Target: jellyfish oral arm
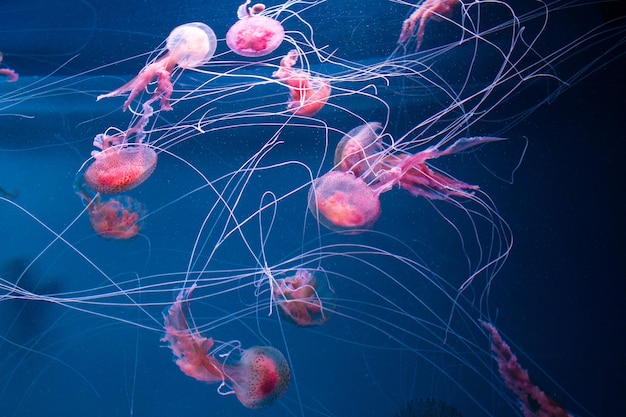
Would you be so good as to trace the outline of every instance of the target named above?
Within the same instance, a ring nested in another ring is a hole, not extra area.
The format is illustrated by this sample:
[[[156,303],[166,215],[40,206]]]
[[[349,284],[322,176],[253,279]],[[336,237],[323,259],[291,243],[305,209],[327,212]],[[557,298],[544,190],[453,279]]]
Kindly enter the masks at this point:
[[[416,42],[416,52],[420,48],[424,37],[426,22],[432,18],[436,20],[440,20],[442,16],[449,16],[452,12],[459,0],[425,0],[403,23],[401,33],[398,42],[400,44],[405,44],[414,33],[417,25]]]
[[[478,187],[455,179],[446,175],[432,170],[425,163],[421,162],[414,163],[411,158],[406,158],[397,177],[397,183],[399,187],[408,191],[415,196],[419,196],[431,199],[445,199],[452,196],[469,198]]]
[[[451,145],[442,150],[432,147],[413,155],[399,157],[393,162],[395,166],[385,173],[384,180],[376,186],[382,192],[388,190],[395,184],[408,191],[415,196],[420,196],[432,199],[445,199],[452,196],[469,198],[479,187],[455,179],[442,173],[434,171],[425,163],[429,160],[465,151],[471,148],[487,143],[505,140],[497,137],[471,137],[469,138],[460,138]],[[388,162],[394,159],[387,159]]]
[[[556,417],[572,417],[572,415],[559,405],[555,400],[548,396],[537,386],[531,381],[528,372],[521,367],[516,356],[511,350],[509,346],[502,338],[495,326],[490,323],[480,321],[481,325],[487,330],[491,339],[491,349],[496,354],[496,358],[500,375],[508,388],[520,399],[522,412],[525,417],[541,417],[545,416]]]
[[[174,66],[168,56],[166,56],[148,65],[133,79],[119,88],[109,93],[98,96],[96,100],[98,101],[104,98],[109,98],[119,96],[128,92],[130,93],[123,105],[123,109],[126,110],[134,99],[151,83],[153,79],[157,78],[157,87],[150,102],[160,99],[161,110],[171,110],[170,100],[173,90],[173,85],[171,81],[171,72]]]
[[[175,362],[183,373],[197,380],[207,382],[224,382],[226,378],[219,365],[209,353],[214,344],[213,339],[202,337],[199,333],[191,331],[188,327],[186,317],[187,306],[189,302],[188,298],[194,287],[189,290],[182,290],[178,295],[175,302],[164,316],[165,334],[161,341],[168,343],[171,350],[176,358]]]
[[[18,81],[19,77],[19,74],[13,70],[8,68],[1,68],[0,71],[0,75],[3,75],[8,77],[8,82],[14,82]]]

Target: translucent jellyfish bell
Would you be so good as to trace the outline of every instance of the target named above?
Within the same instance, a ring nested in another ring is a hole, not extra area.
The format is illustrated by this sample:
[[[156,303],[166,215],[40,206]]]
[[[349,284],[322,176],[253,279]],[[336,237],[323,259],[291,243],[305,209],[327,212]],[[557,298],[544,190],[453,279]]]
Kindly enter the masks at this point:
[[[378,219],[381,213],[379,195],[360,178],[355,176],[351,173],[338,171],[331,171],[313,181],[309,194],[309,210],[319,222],[328,228],[337,232],[349,234],[358,233],[364,229],[370,229]]]
[[[224,365],[228,378],[234,383],[234,391],[241,404],[248,408],[255,409],[265,408],[272,404],[284,394],[289,384],[290,378],[290,369],[286,360],[281,352],[270,346],[255,346],[242,351],[240,362],[230,365]]]
[[[171,32],[166,41],[166,47],[170,55],[170,60],[174,61],[179,67],[184,69],[195,68],[202,65],[211,59],[215,52],[217,44],[217,39],[213,30],[208,26],[201,22],[192,22],[177,27]]]

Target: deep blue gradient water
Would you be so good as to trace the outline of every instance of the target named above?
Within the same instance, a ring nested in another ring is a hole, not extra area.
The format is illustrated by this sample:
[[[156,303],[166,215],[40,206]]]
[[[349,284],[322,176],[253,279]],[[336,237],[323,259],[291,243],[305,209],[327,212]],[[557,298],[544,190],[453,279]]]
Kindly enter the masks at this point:
[[[495,323],[535,382],[575,416],[626,416],[626,312],[623,301],[625,270],[624,140],[626,23],[623,7],[610,2],[554,2],[544,33],[532,45],[519,41],[514,57],[526,50],[520,69],[544,62],[547,76],[522,85],[502,82],[473,113],[474,100],[454,107],[407,138],[432,137],[431,141],[409,149],[414,153],[438,142],[456,125],[448,140],[472,136],[497,136],[509,139],[431,162],[433,166],[466,183],[479,185],[486,207],[463,199],[429,200],[396,188],[381,195],[382,215],[370,231],[354,235],[336,234],[320,226],[307,208],[310,181],[333,168],[334,148],[344,133],[366,121],[387,122],[385,132],[397,139],[454,102],[465,99],[495,78],[503,58],[480,42],[458,45],[463,14],[457,7],[449,22],[428,22],[422,51],[392,62],[419,69],[409,77],[349,79],[357,67],[383,71],[378,64],[406,54],[396,49],[400,25],[413,9],[406,3],[383,0],[328,0],[306,10],[302,2],[289,8],[302,14],[284,21],[284,27],[306,47],[296,29],[332,55],[326,64],[309,54],[311,70],[330,79],[334,93],[315,119],[289,118],[287,88],[272,82],[271,74],[291,47],[287,41],[259,65],[229,52],[223,37],[236,18],[237,1],[192,2],[126,1],[6,1],[0,7],[0,64],[21,74],[16,84],[0,79],[0,396],[0,416],[163,416],[167,415],[304,416],[394,416],[410,399],[433,397],[453,405],[464,416],[521,416],[518,401],[501,380],[478,318]],[[218,34],[217,57],[203,69],[239,76],[214,78],[200,71],[184,71],[175,81],[174,109],[151,117],[148,139],[164,148],[153,176],[128,194],[143,204],[140,235],[128,240],[103,239],[91,228],[84,202],[76,195],[75,178],[92,150],[93,137],[109,128],[128,129],[132,112],[122,112],[123,98],[95,99],[132,79],[175,26],[192,21],[204,21]],[[219,396],[216,384],[204,384],[181,373],[163,341],[162,317],[180,289],[198,279],[200,284],[191,303],[194,327],[220,344],[272,345],[284,354],[291,367],[292,381],[284,396],[265,410],[246,410],[233,395]],[[279,279],[302,265],[317,272],[317,281],[333,290],[320,296],[330,312],[324,325],[302,328],[288,322],[270,298],[268,281],[261,272],[264,260]],[[487,40],[506,45],[509,25],[493,34],[486,30],[511,19],[503,6],[483,10],[480,25]],[[542,30],[544,19],[536,14],[513,27],[529,39]],[[276,134],[282,142],[252,168],[245,164]],[[489,267],[459,296],[458,288],[476,270],[503,254],[509,256]],[[267,81],[231,96],[210,90]],[[521,16],[538,5],[522,1],[508,4]],[[241,119],[241,111],[261,106],[266,113]],[[163,139],[177,135],[183,140],[167,148]],[[208,133],[197,134],[194,121]]]

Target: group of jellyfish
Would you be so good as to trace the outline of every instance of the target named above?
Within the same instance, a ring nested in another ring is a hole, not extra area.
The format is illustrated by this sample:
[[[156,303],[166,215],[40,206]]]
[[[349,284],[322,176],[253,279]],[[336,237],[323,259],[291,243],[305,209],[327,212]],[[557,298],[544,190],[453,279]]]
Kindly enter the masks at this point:
[[[107,239],[131,239],[139,234],[142,204],[123,194],[148,180],[157,167],[158,149],[147,140],[147,127],[156,113],[171,111],[176,71],[197,69],[208,64],[217,49],[217,35],[205,23],[195,22],[177,26],[167,37],[164,49],[131,80],[113,91],[98,96],[96,100],[127,95],[122,107],[125,112],[139,100],[133,124],[127,129],[97,135],[93,142],[95,149],[76,180],[75,191],[85,203],[91,226],[98,235]],[[307,208],[320,225],[340,234],[356,234],[373,228],[382,214],[380,196],[397,186],[414,196],[430,200],[473,199],[479,187],[462,181],[432,167],[430,161],[504,139],[490,136],[462,137],[449,143],[434,145],[413,154],[384,141],[383,125],[378,122],[367,122],[348,131],[336,146],[332,170],[311,181]],[[204,382],[220,384],[219,393],[234,394],[245,407],[256,409],[270,406],[286,392],[291,376],[288,362],[279,350],[270,346],[255,346],[238,351],[234,348],[224,355],[211,338],[203,336],[189,324],[190,306],[196,286],[181,289],[164,315],[164,335],[162,339],[173,352],[176,364],[185,375]],[[314,271],[300,268],[284,278],[272,279],[271,292],[283,318],[298,326],[319,326],[326,323],[335,306],[321,303],[327,288]],[[284,42],[285,32],[281,22],[266,13],[265,5],[246,0],[238,9],[238,20],[225,35],[226,43],[232,52],[248,59],[269,56]],[[332,100],[330,80],[311,74],[297,65],[301,52],[295,47],[283,57],[271,77],[288,89],[289,97],[286,108],[293,116],[314,117]],[[494,326],[486,322],[480,322],[491,339],[500,374],[508,388],[518,396],[525,416],[553,415],[568,416],[566,411],[534,385]],[[398,41],[403,46],[414,39],[416,52],[422,46],[427,21],[449,19],[457,4],[457,0],[426,0],[404,21]],[[18,80],[17,72],[3,67],[0,71],[11,83]]]
[[[216,52],[217,38],[212,29],[204,23],[195,22],[177,26],[167,38],[162,55],[144,67],[135,78],[112,92],[98,96],[97,100],[128,94],[122,110],[127,110],[132,103],[156,78],[156,86],[150,98],[141,104],[141,112],[135,124],[125,131],[111,135],[99,134],[94,140],[93,160],[76,180],[76,192],[86,203],[91,225],[101,237],[111,239],[128,239],[138,235],[141,204],[123,193],[137,187],[149,178],[156,168],[157,156],[155,149],[145,142],[145,128],[155,111],[153,105],[158,102],[160,112],[172,110],[170,99],[173,91],[172,73],[176,69],[192,69],[206,64]],[[165,336],[162,340],[168,343],[176,358],[176,363],[186,375],[205,382],[219,382],[224,386],[228,385],[243,405],[249,408],[261,408],[271,404],[283,395],[289,383],[291,370],[281,352],[271,346],[255,346],[242,351],[238,361],[219,359],[212,352],[214,341],[203,337],[189,328],[185,317],[193,288],[182,290],[165,316]],[[237,9],[239,19],[226,33],[226,43],[233,52],[244,57],[261,57],[272,53],[283,42],[284,30],[280,22],[263,14],[265,6],[261,4],[251,5],[248,0]],[[298,270],[294,276],[277,280],[274,296],[284,301],[279,304],[284,317],[301,326],[319,325],[326,320],[314,275],[305,270]],[[310,117],[319,112],[329,98],[331,90],[329,83],[296,68],[299,53],[295,49],[288,52],[272,76],[289,88],[290,100],[287,107],[295,115]],[[107,199],[101,196],[111,194],[118,195]]]

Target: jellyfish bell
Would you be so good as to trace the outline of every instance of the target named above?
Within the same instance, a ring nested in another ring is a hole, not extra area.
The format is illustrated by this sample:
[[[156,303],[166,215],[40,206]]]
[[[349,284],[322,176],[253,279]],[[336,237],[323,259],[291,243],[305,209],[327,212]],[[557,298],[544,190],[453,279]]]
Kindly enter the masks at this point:
[[[211,59],[215,52],[217,44],[217,39],[213,30],[207,25],[201,22],[193,22],[178,26],[171,32],[166,41],[166,47],[169,52],[169,60],[184,69],[189,69],[196,68],[203,65]]]
[[[94,145],[99,142],[103,151],[94,153],[94,159],[84,173],[84,181],[91,190],[104,194],[115,194],[128,191],[140,185],[154,172],[157,162],[157,155],[154,149],[147,144],[139,143],[133,143],[111,146],[101,145],[107,139],[102,135],[97,135]]]
[[[350,234],[359,233],[359,229],[370,229],[378,219],[381,213],[380,203],[378,194],[374,192],[362,178],[357,177],[350,173],[338,171],[332,171],[325,174],[314,181],[309,192],[308,202],[308,208],[317,220],[326,227],[337,232]]]
[[[342,171],[350,171],[355,175],[360,177],[373,167],[372,157],[375,157],[382,149],[379,133],[382,128],[381,124],[377,122],[370,122],[352,129],[345,135],[338,144],[335,151],[334,161],[335,169]],[[363,179],[367,180],[369,176],[367,176]]]
[[[232,380],[234,385],[233,389],[239,401],[247,408],[256,409],[268,407],[283,395],[287,389],[290,379],[290,368],[283,354],[278,350],[270,346],[256,346],[243,350],[239,363],[231,365],[225,365],[225,372],[228,379]]]
[[[278,48],[283,41],[285,33],[281,23],[270,17],[260,14],[265,10],[265,6],[260,3],[248,8],[251,1],[247,0],[244,4],[240,5],[238,12],[239,19],[228,31],[226,35],[226,42],[229,48],[235,53],[241,56],[248,57],[261,57],[269,54]]]

